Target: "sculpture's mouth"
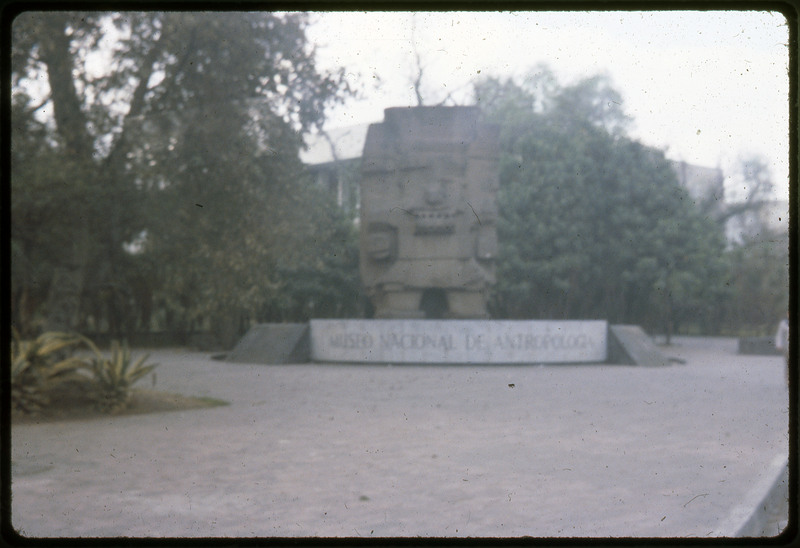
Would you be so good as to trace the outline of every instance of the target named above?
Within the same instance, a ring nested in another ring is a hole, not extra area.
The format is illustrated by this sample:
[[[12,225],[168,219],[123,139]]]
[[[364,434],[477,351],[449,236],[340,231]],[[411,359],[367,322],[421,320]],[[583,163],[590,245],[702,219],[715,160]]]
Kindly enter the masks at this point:
[[[447,234],[455,232],[455,217],[457,213],[455,209],[416,209],[412,211],[415,221],[415,234],[419,235],[430,234]]]

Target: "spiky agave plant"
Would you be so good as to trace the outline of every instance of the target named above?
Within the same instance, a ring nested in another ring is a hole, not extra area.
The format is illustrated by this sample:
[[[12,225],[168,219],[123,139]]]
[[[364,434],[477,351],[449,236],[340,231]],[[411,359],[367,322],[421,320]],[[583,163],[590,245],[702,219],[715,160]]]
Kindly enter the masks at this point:
[[[16,330],[12,330],[11,359],[11,399],[13,408],[26,413],[38,413],[49,401],[47,393],[54,385],[87,366],[84,360],[70,356],[65,358],[59,357],[68,349],[71,353],[75,347],[86,341],[84,337],[76,334],[60,332],[46,332],[31,340],[22,340]]]
[[[117,341],[112,341],[110,356],[106,357],[92,344],[96,355],[91,362],[91,366],[96,388],[95,400],[99,409],[104,412],[112,414],[118,413],[126,408],[129,402],[131,394],[131,387],[138,381],[156,368],[158,364],[145,364],[149,354],[145,355],[134,362],[127,344],[121,344]]]

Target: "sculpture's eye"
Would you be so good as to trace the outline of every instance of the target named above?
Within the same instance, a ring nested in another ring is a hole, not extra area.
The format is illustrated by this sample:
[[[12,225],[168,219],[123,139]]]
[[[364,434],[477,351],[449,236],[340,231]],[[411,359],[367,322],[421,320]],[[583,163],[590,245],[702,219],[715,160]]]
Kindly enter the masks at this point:
[[[424,194],[425,202],[431,206],[439,206],[445,203],[446,195],[446,190],[444,182],[432,182],[434,183],[429,183],[425,189]]]

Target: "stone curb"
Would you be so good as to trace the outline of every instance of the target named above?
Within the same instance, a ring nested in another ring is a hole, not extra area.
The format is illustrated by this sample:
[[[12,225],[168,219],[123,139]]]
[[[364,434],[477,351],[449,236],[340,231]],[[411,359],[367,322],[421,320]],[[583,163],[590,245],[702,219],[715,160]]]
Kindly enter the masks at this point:
[[[788,496],[788,463],[786,455],[777,455],[769,465],[767,471],[757,484],[747,493],[741,504],[737,505],[721,523],[712,536],[718,537],[755,537],[770,533],[764,530],[772,519],[775,507],[781,507],[787,504]]]

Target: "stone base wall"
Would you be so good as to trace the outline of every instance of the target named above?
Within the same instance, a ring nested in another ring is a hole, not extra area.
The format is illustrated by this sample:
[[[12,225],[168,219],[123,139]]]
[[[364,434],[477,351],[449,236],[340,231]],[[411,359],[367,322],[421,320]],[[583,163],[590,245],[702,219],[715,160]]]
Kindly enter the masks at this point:
[[[606,321],[503,321],[481,320],[410,320],[310,320],[311,360],[322,362],[379,363],[508,363],[581,363],[606,362],[608,326]]]

